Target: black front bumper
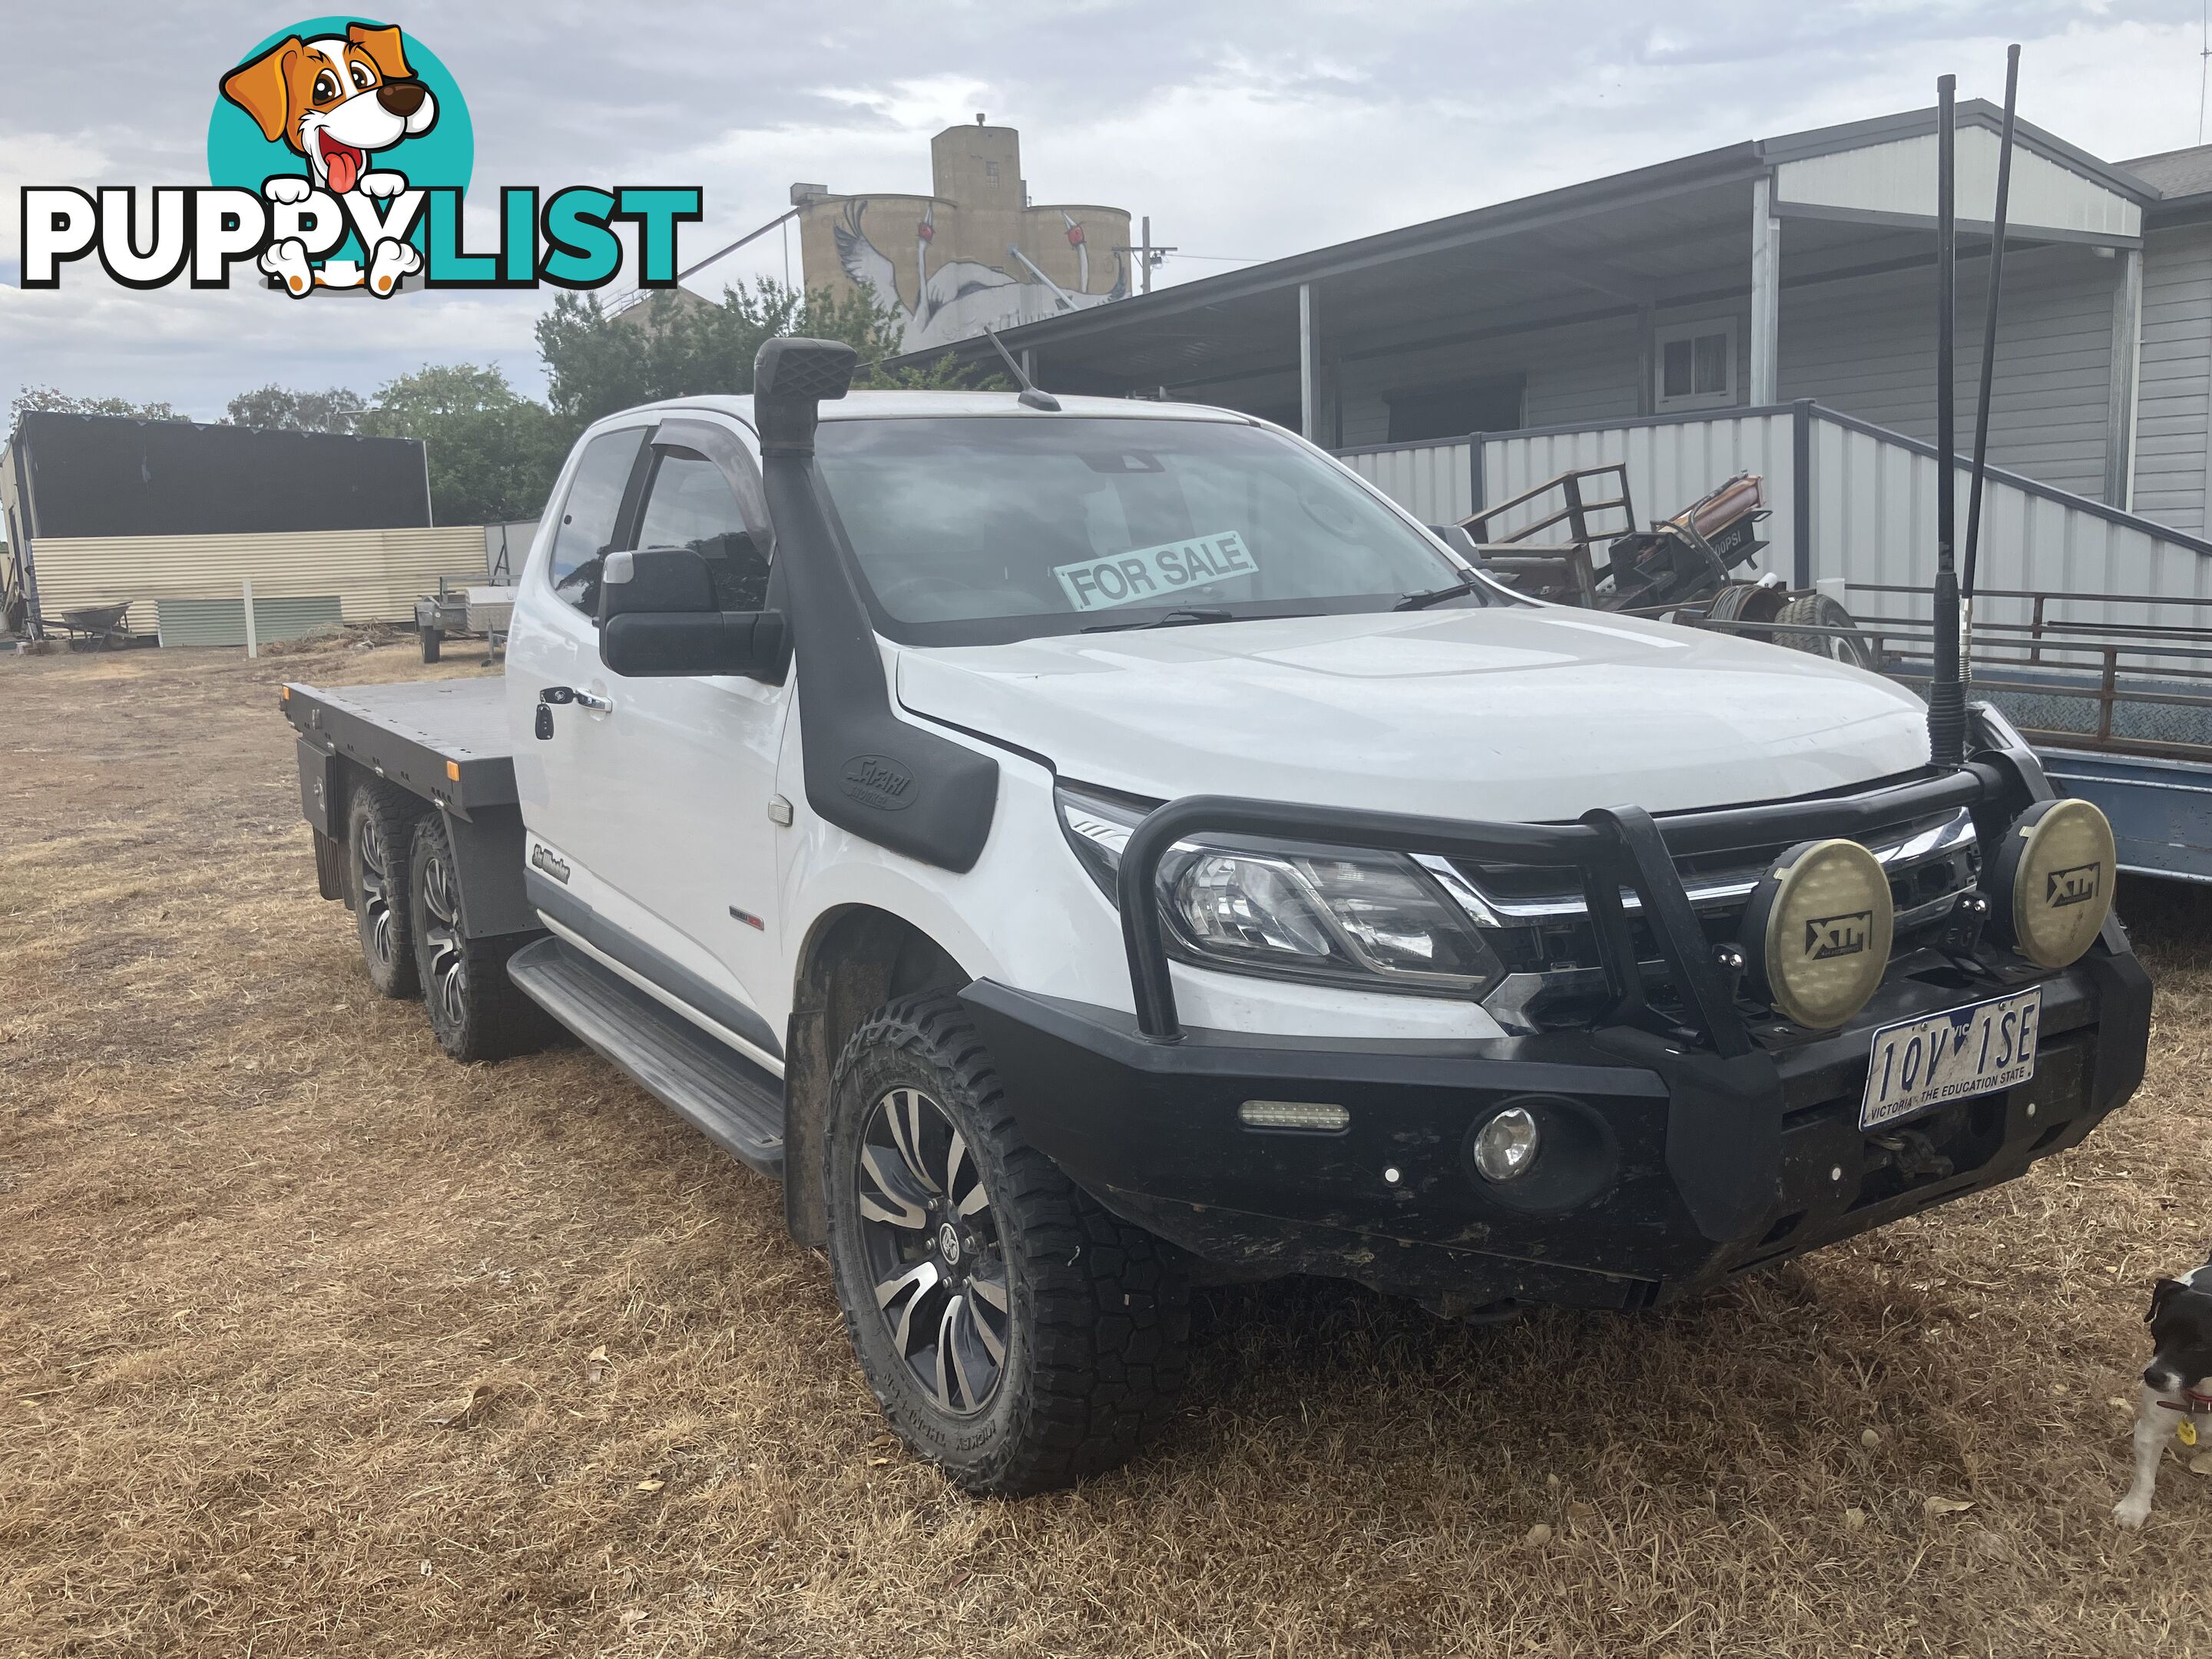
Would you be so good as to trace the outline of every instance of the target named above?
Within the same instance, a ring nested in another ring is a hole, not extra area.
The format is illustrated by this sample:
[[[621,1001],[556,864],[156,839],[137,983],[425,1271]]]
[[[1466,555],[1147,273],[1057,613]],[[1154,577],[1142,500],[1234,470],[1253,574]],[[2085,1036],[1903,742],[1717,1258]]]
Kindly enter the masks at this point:
[[[1306,1273],[1347,1278],[1458,1314],[1515,1302],[1615,1308],[1644,1307],[2017,1176],[2039,1158],[2075,1145],[2139,1084],[2149,1018],[2150,983],[2133,957],[2100,947],[2071,969],[2045,977],[2038,1071],[2027,1084],[1943,1106],[1872,1134],[1857,1126],[1872,1030],[1882,1024],[2020,988],[2033,978],[1963,991],[1907,978],[1885,987],[1852,1028],[1789,1048],[1724,1060],[1628,1027],[1484,1041],[1350,1044],[1188,1030],[1172,1044],[1145,1037],[1130,1015],[975,982],[963,995],[994,1057],[1023,1134],[1108,1207],[1223,1268],[1255,1274]],[[1485,1181],[1469,1161],[1472,1133],[1504,1103],[1533,1097],[1546,1121],[1549,1182],[1525,1193]],[[1349,1110],[1349,1127],[1334,1133],[1254,1130],[1238,1110],[1253,1099],[1334,1103]]]
[[[963,993],[997,1062],[1024,1135],[1109,1208],[1223,1267],[1248,1273],[1314,1273],[1348,1278],[1462,1313],[1521,1302],[1619,1308],[1648,1305],[2021,1175],[2036,1158],[2075,1145],[2142,1081],[2151,988],[2115,920],[2087,957],[2056,975],[1963,936],[1902,957],[1852,1025],[1820,1036],[1779,1023],[1742,998],[1686,895],[1678,861],[1721,849],[1867,833],[1933,811],[1971,811],[1986,868],[2021,811],[2052,791],[2025,750],[1987,749],[1966,766],[1858,792],[1655,817],[1632,806],[1595,810],[1574,824],[1463,822],[1196,796],[1158,807],[1129,835],[1116,877],[1134,1014],[1035,997],[985,980]],[[1577,871],[1611,1000],[1595,1027],[1483,1041],[1360,1043],[1185,1030],[1180,1023],[1155,880],[1178,839],[1202,833],[1271,836]],[[2026,1084],[1942,1106],[1870,1134],[1857,1121],[1875,1030],[2039,985],[2044,988],[2037,1073]],[[1473,1167],[1474,1133],[1509,1103],[1538,1117],[1544,1150],[1525,1176],[1492,1184]],[[1289,1133],[1248,1127],[1239,1108],[1259,1101],[1340,1107],[1349,1117],[1338,1133]],[[1649,995],[1647,939],[1672,990],[1663,1007]],[[1640,941],[1622,895],[1638,900]]]

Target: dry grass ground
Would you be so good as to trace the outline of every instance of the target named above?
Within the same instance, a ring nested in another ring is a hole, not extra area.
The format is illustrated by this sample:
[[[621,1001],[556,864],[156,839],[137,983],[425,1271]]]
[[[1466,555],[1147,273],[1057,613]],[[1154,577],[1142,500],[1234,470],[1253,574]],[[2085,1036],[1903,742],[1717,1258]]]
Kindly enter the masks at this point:
[[[779,1196],[580,1049],[465,1072],[440,1058],[417,1011],[369,994],[343,910],[317,901],[276,681],[398,679],[422,671],[401,647],[267,659],[145,653],[0,663],[0,1654],[1085,1655],[2111,1655],[2212,1651],[2212,1484],[2169,1458],[2150,1528],[2132,1537],[2111,1526],[2149,1279],[2205,1251],[2209,909],[2167,887],[2126,896],[2160,984],[2152,1079],[2131,1110],[2028,1180],[1658,1316],[1544,1316],[1504,1329],[1463,1330],[1351,1288],[1307,1283],[1208,1296],[1187,1414],[1155,1456],[1073,1493],[1016,1504],[969,1502],[889,1441],[848,1352],[822,1263],[781,1237]]]

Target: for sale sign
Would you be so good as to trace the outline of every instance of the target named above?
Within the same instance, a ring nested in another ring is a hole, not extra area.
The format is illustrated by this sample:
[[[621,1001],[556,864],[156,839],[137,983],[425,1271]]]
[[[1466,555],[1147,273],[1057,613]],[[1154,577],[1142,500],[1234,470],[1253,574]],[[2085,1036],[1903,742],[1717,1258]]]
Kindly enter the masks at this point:
[[[1160,603],[1180,592],[1257,574],[1257,565],[1238,532],[1229,531],[1056,567],[1053,571],[1075,611],[1086,611],[1141,603]]]

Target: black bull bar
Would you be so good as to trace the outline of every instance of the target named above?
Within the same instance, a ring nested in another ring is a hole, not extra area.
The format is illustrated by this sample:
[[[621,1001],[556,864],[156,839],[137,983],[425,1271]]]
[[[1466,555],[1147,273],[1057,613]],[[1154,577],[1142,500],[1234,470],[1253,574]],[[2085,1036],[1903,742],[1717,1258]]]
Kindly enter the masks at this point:
[[[1486,823],[1212,796],[1186,797],[1156,808],[1130,835],[1117,872],[1119,908],[1134,999],[1137,1032],[1149,1045],[1172,1046],[1182,1041],[1157,885],[1158,865],[1176,842],[1197,834],[1285,837],[1310,843],[1575,870],[1578,873],[1612,1001],[1598,1028],[1663,1079],[1668,1089],[1666,1165],[1699,1231],[1715,1241],[1737,1237],[1769,1200],[1781,1156],[1780,1088],[1775,1060],[1759,1045],[1736,1006],[1732,978],[1717,962],[1674,862],[1678,857],[1832,836],[1856,838],[1901,820],[1963,806],[1972,811],[1988,869],[1997,837],[2021,810],[2053,793],[2031,755],[2003,749],[1984,752],[1960,769],[1850,794],[1655,817],[1634,805],[1595,809],[1572,823]],[[1643,916],[1681,999],[1680,1018],[1650,1005],[1622,891],[1638,894]],[[2098,950],[2123,949],[2116,928]]]

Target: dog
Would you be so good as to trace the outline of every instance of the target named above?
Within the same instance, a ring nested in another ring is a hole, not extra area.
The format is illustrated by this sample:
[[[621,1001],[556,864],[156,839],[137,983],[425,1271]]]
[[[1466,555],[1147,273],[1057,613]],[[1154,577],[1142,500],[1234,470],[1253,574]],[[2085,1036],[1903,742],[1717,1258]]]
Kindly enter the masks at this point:
[[[264,194],[276,203],[302,203],[314,190],[388,200],[407,188],[408,180],[397,170],[368,168],[370,156],[430,130],[437,118],[436,99],[407,66],[399,28],[352,22],[343,36],[289,37],[259,57],[231,70],[221,82],[222,96],[253,117],[266,140],[283,142],[306,161],[306,176],[279,175],[264,183]],[[353,261],[333,261],[311,270],[305,243],[290,237],[271,246],[259,264],[298,298],[314,287],[360,287],[365,277]],[[421,268],[422,254],[402,238],[379,239],[371,251],[365,283],[380,297],[393,293],[401,277]]]
[[[2196,1444],[2199,1435],[2212,1434],[2212,1261],[2179,1279],[2158,1279],[2145,1320],[2152,1328],[2154,1354],[2143,1374],[2140,1402],[2133,1434],[2135,1468],[2132,1482],[2113,1512],[2118,1525],[2131,1529],[2141,1528],[2151,1508],[2158,1468],[2167,1440],[2179,1431],[2186,1443]]]

